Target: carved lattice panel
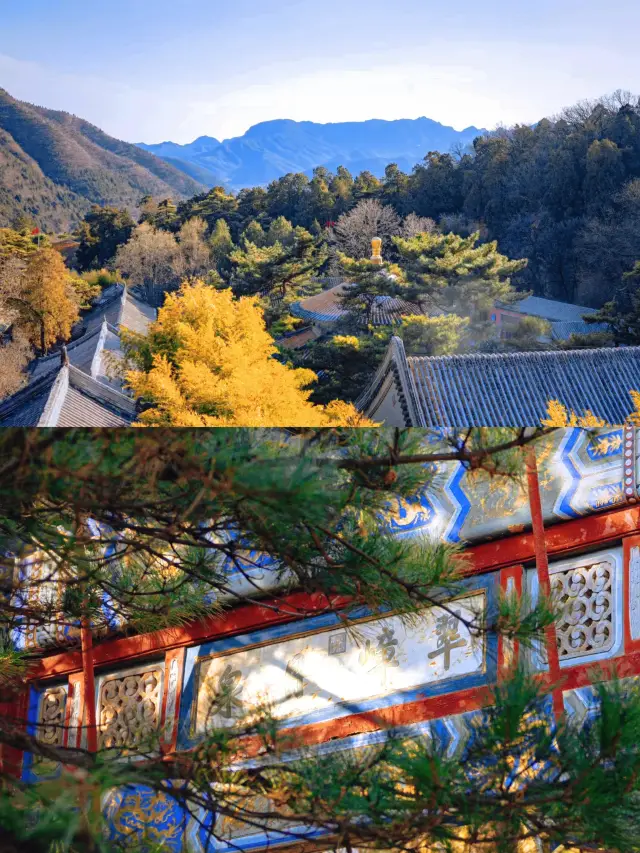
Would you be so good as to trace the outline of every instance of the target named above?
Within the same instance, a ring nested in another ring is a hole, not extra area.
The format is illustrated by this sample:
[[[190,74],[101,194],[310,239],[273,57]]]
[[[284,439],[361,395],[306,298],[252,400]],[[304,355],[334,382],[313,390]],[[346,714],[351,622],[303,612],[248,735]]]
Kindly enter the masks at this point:
[[[610,651],[615,643],[615,620],[620,618],[615,608],[616,566],[613,559],[591,560],[585,559],[583,563],[562,571],[555,572],[550,575],[552,595],[561,608],[562,614],[555,624],[560,660],[577,658]]]
[[[123,748],[137,746],[151,740],[159,727],[161,714],[162,687],[163,673],[159,666],[143,668],[138,671],[106,677],[101,684],[98,707],[100,746],[104,748]]]
[[[40,702],[37,735],[38,739],[50,746],[62,746],[63,740],[67,692],[65,687],[60,686],[44,690]]]
[[[35,722],[36,726],[35,733],[38,740],[51,747],[60,747],[64,744],[65,718],[67,699],[67,686],[57,686],[44,689],[39,696],[37,716]],[[34,756],[29,765],[28,775],[31,774],[31,780],[51,778],[57,775],[61,765],[52,759]]]

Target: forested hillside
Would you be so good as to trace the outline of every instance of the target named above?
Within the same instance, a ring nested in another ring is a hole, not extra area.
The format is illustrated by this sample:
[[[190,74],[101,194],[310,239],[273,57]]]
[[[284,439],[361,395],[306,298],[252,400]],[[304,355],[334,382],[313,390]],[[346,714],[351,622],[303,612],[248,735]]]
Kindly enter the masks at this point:
[[[242,190],[235,197],[218,188],[179,205],[180,221],[202,214],[212,227],[217,219],[226,217],[234,237],[254,218],[264,226],[280,215],[307,228],[336,220],[363,198],[374,198],[394,208],[402,217],[411,212],[436,220],[444,229],[466,234],[479,228],[485,239],[497,239],[501,251],[513,258],[528,258],[528,265],[515,279],[519,287],[547,297],[597,307],[618,289],[622,276],[640,256],[640,98],[619,91],[606,99],[574,106],[553,119],[543,119],[534,126],[516,126],[476,138],[472,151],[461,156],[430,152],[409,174],[389,164],[381,181],[368,171],[354,177],[346,168],[315,170],[313,179],[301,173],[287,174],[267,187]]]
[[[200,190],[202,185],[171,165],[134,145],[112,138],[94,126],[74,116],[17,101],[0,88],[0,227],[10,225],[19,215],[28,216],[41,227],[53,231],[66,230],[78,223],[91,204],[114,205],[135,209],[144,194],[185,198]]]

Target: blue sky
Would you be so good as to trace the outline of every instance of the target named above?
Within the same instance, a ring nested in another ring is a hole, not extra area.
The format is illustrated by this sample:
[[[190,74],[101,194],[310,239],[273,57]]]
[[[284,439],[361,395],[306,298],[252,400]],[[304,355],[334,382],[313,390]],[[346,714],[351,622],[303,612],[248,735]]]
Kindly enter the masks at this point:
[[[457,128],[531,122],[582,99],[596,97],[622,87],[640,95],[637,35],[640,25],[640,4],[635,0],[499,0],[367,0],[39,0],[0,0],[0,85],[17,98],[74,113],[127,141],[157,142],[168,139],[185,143],[202,134],[223,138],[239,135],[259,121],[282,118],[320,122],[427,116]]]

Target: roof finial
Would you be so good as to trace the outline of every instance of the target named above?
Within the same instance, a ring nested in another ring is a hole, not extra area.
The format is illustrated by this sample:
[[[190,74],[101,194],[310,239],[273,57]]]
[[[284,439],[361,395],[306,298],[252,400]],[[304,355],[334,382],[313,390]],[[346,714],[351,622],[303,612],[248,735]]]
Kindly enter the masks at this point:
[[[63,345],[61,349],[61,366],[68,366],[69,364],[69,359],[67,350],[66,345]]]
[[[374,237],[371,241],[372,249],[372,255],[370,260],[375,263],[379,265],[383,265],[383,260],[381,254],[382,239],[378,237]]]

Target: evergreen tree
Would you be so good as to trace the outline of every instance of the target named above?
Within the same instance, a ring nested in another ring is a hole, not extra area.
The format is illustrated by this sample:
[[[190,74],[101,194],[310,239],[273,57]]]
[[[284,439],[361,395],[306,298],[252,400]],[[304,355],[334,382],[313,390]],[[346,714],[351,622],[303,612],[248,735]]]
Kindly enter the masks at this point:
[[[289,246],[293,244],[295,236],[293,227],[289,221],[282,216],[279,216],[271,222],[266,237],[265,245],[272,246],[277,242],[284,246]]]
[[[302,350],[288,352],[284,343],[283,352],[293,365],[313,370],[321,377],[313,388],[310,400],[317,404],[325,404],[337,398],[354,403],[370,383],[388,347],[391,334],[390,327],[378,327],[370,329],[365,333],[354,334],[352,329],[346,328],[342,334],[336,334],[325,340],[320,340],[307,346]]]
[[[180,223],[178,215],[177,207],[171,198],[159,201],[151,224],[156,228],[171,231],[177,231],[179,227]]]
[[[415,628],[425,607],[442,606],[462,591],[463,555],[454,547],[420,538],[395,539],[381,522],[390,508],[429,488],[438,474],[435,461],[460,461],[491,489],[520,476],[526,445],[538,441],[545,453],[543,430],[451,430],[446,436],[427,430],[318,430],[297,439],[248,430],[2,431],[0,444],[0,549],[21,556],[46,547],[51,572],[64,574],[64,586],[51,593],[51,575],[40,581],[15,573],[17,598],[0,597],[4,636],[25,620],[38,626],[83,622],[98,636],[108,630],[105,600],[129,632],[153,630],[221,612],[229,581],[225,566],[238,564],[239,553],[257,553],[283,567],[288,581],[284,593],[275,593],[270,605],[283,608],[290,589],[304,591],[294,617],[341,614],[342,624],[351,629],[360,608],[393,610]],[[120,750],[74,748],[24,730],[5,714],[0,720],[0,742],[61,766],[56,781],[26,784],[4,774],[0,791],[0,827],[3,849],[12,853],[115,853],[119,848],[101,812],[102,794],[147,785],[163,807],[175,800],[194,814],[223,815],[254,834],[284,820],[296,841],[295,823],[328,834],[328,843],[352,849],[461,849],[470,846],[505,853],[538,838],[543,848],[604,849],[632,853],[640,846],[640,695],[630,682],[595,683],[592,707],[599,716],[585,727],[550,715],[544,695],[548,683],[515,667],[497,683],[462,755],[450,756],[435,736],[409,740],[400,733],[378,745],[343,756],[302,751],[294,761],[283,760],[293,743],[266,708],[231,728],[210,727],[196,750],[166,756],[155,739]],[[501,597],[495,613],[465,621],[464,628],[477,638],[496,633],[526,649],[542,639],[554,616],[553,604],[541,595],[536,606],[516,594]],[[0,658],[4,702],[20,682],[31,659],[5,643]],[[150,810],[140,813],[126,840],[129,847],[165,846]],[[254,745],[249,766],[237,764]],[[83,520],[94,521],[91,537]],[[14,600],[25,602],[17,615]]]
[[[489,328],[488,315],[496,301],[509,302],[523,297],[512,288],[511,277],[526,266],[526,260],[513,261],[498,252],[496,241],[477,246],[479,236],[477,232],[466,239],[457,235],[433,232],[420,234],[411,239],[392,238],[401,257],[400,265],[408,283],[408,298],[425,306],[428,312],[454,313],[470,319],[470,328],[477,334]]]
[[[227,221],[234,239],[238,237],[238,201],[232,193],[228,193],[222,186],[216,186],[207,192],[179,204],[177,211],[180,223],[197,216],[206,221],[210,233],[212,232],[217,220],[223,218]]]
[[[99,269],[105,266],[112,261],[119,247],[129,240],[135,227],[135,223],[128,211],[112,207],[102,207],[94,206],[90,212],[86,215],[77,232],[77,237],[79,245],[76,251],[75,260],[77,266],[80,270]]]
[[[256,220],[251,220],[244,229],[241,236],[241,243],[251,243],[260,248],[266,246],[267,242],[267,237],[261,224]]]
[[[313,236],[303,228],[296,227],[293,232],[293,241],[284,245],[279,242],[261,247],[249,242],[245,243],[245,247],[236,249],[230,256],[233,267],[233,289],[239,294],[269,294],[274,290],[284,297],[289,292],[315,275],[325,259],[326,253]]]
[[[313,371],[291,369],[273,358],[277,351],[266,329],[262,311],[255,298],[234,299],[231,290],[217,290],[197,282],[192,285],[183,285],[178,293],[168,295],[146,337],[131,336],[126,345],[128,358],[136,368],[127,373],[127,384],[146,407],[140,417],[141,424],[149,426],[328,426],[335,422],[355,425],[364,421],[353,407],[338,402],[326,408],[317,407],[308,402],[310,394],[309,386],[317,379]]]
[[[387,263],[381,265],[369,259],[352,259],[339,252],[338,257],[345,280],[348,284],[340,298],[341,305],[349,313],[356,324],[366,328],[370,326],[374,309],[385,298],[402,295],[404,287],[403,271],[395,265]]]
[[[36,238],[30,233],[24,234],[17,230],[6,228],[0,228],[0,260],[15,257],[24,259],[33,254],[38,250]],[[50,245],[47,235],[41,235],[41,248],[46,248]]]
[[[585,321],[590,324],[601,323],[607,324],[608,328],[607,333],[593,333],[589,335],[583,335],[579,339],[574,337],[573,344],[592,345],[612,343],[617,346],[624,345],[636,346],[640,344],[640,261],[638,261],[632,270],[624,274],[622,287],[618,289],[615,299],[606,303],[598,312],[584,316]]]
[[[333,208],[333,215],[336,219],[351,208],[353,201],[354,181],[350,172],[344,166],[339,166],[329,185],[329,189],[332,195],[334,201]]]
[[[229,227],[225,219],[218,219],[215,224],[213,231],[209,239],[212,260],[218,273],[225,281],[228,280],[231,272],[231,265],[230,256],[235,247],[231,235]]]

